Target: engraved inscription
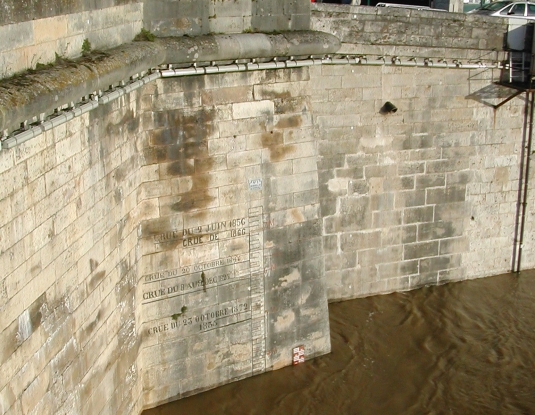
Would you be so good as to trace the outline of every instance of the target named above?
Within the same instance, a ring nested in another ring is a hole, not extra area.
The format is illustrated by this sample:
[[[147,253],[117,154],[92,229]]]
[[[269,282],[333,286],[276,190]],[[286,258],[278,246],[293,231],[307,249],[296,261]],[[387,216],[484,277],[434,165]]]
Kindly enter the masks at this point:
[[[155,321],[147,330],[147,334],[152,335],[173,331],[190,332],[190,333],[203,332],[213,329],[244,321],[251,318],[251,305],[249,300],[242,300],[225,305],[215,306],[211,309],[204,309],[189,316],[187,312],[182,316],[176,319],[170,318],[169,320],[157,323]]]
[[[238,216],[235,212],[225,220],[213,221],[203,224],[185,222],[184,229],[175,229],[152,236],[156,251],[167,248],[167,255],[174,258],[176,268],[148,273],[142,276],[139,294],[142,306],[143,331],[147,337],[148,344],[165,343],[178,338],[204,336],[204,333],[237,324],[246,324],[252,338],[254,361],[250,364],[257,370],[264,368],[264,315],[263,311],[264,291],[262,274],[263,264],[263,229],[271,225],[264,220],[261,207],[247,209],[247,214]],[[175,240],[173,245],[164,243]],[[169,245],[176,251],[168,250]]]
[[[182,230],[173,230],[152,236],[155,244],[177,240],[182,240],[182,247],[192,247],[199,245],[244,235],[248,226],[246,217],[239,217],[230,219],[226,221],[215,222],[200,226],[185,228]]]
[[[183,275],[188,274],[192,271],[195,272],[199,272],[227,265],[234,264],[244,261],[245,256],[236,255],[224,259],[220,259],[212,261],[205,263],[198,264],[191,266],[187,266],[171,270],[164,271],[148,274],[142,277],[144,283],[148,283],[160,280],[168,279],[177,277]]]

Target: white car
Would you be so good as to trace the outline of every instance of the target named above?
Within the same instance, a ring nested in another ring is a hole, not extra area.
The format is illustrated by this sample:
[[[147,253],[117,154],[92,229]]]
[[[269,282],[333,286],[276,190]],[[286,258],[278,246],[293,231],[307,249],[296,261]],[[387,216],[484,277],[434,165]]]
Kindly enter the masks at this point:
[[[382,7],[387,8],[406,8],[418,10],[425,10],[440,11],[444,11],[442,10],[434,9],[430,7],[426,6],[410,5],[400,4],[390,3],[378,2],[375,7],[380,8]]]
[[[511,18],[520,18],[524,19],[535,20],[535,2],[525,1],[501,0],[489,3],[479,8],[470,11],[466,14],[472,14],[492,16]]]

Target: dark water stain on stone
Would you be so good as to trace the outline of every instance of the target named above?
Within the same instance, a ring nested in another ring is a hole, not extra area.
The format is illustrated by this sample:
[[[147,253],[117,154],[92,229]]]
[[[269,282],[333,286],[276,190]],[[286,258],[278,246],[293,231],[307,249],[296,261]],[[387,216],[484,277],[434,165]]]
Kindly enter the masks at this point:
[[[106,272],[105,271],[101,271],[92,276],[88,284],[88,291],[90,292],[94,290],[104,278],[106,274]]]
[[[177,239],[171,240],[167,240],[163,242],[160,242],[158,245],[161,251],[170,251],[182,246],[182,241],[183,241],[182,237]]]
[[[195,174],[195,169],[194,160],[188,159],[177,161],[170,164],[167,168],[167,174],[174,176],[187,176]]]
[[[107,124],[106,129],[107,136],[114,136],[118,134],[125,134],[123,133],[135,134],[139,129],[139,117],[135,117],[133,110],[127,110],[123,116],[118,122],[114,123],[111,122]]]
[[[129,220],[131,219],[130,214],[129,212],[127,215],[120,219],[117,225],[117,236],[119,241],[122,241],[124,238],[123,233]]]
[[[262,146],[267,149],[270,153],[270,162],[277,162],[282,160],[289,154],[294,151],[295,147],[292,145],[284,145],[283,135],[282,131],[271,131],[262,134],[261,138]]]
[[[209,193],[211,178],[209,174],[198,172],[196,168],[196,162],[202,160],[202,172],[210,171],[214,163],[208,153],[208,140],[213,134],[217,113],[214,108],[203,108],[195,110],[172,110],[161,112],[158,117],[160,121],[158,124],[160,128],[150,133],[150,147],[144,150],[145,159],[147,163],[170,163],[161,170],[163,177],[191,177],[191,187],[187,192],[177,195],[176,200],[170,203],[170,208],[176,212],[187,212],[205,207],[215,199]]]
[[[261,138],[262,142],[262,146],[265,148],[282,145],[284,144],[283,137],[283,135],[281,131],[271,131],[263,134]]]
[[[202,190],[197,192],[190,191],[180,196],[178,201],[170,206],[174,211],[179,212],[187,212],[205,207],[212,201],[213,201],[214,197],[210,195],[206,192]],[[194,181],[194,188],[195,186],[195,179]]]
[[[166,128],[160,128],[149,132],[149,137],[151,144],[156,146],[161,145],[170,145],[175,143],[177,139],[174,134],[175,132],[174,130]]]
[[[280,114],[280,115],[296,113],[306,114],[311,106],[309,97],[305,96],[299,96],[288,99],[274,100],[275,106],[275,114]]]
[[[116,204],[119,204],[123,199],[123,192],[121,187],[119,187],[115,189],[114,194],[114,199]]]
[[[42,310],[44,305],[46,307],[47,298],[45,293],[44,293],[35,300],[32,304],[29,309],[30,319],[31,320],[32,332],[34,332],[40,325],[43,317]]]
[[[152,164],[156,164],[164,162],[168,160],[168,147],[159,146],[161,147],[147,147],[143,149],[143,156],[145,163],[149,165]]]
[[[2,344],[0,348],[0,364],[2,364],[9,359],[16,350],[20,345],[19,336],[19,324],[18,320],[14,320],[2,333]]]
[[[276,128],[284,129],[287,128],[299,128],[302,124],[302,116],[300,115],[293,115],[293,116],[282,118],[279,121],[276,126]]]
[[[177,144],[194,142],[198,145],[206,141],[207,137],[210,136],[214,128],[213,123],[216,117],[217,113],[214,108],[202,108],[195,111],[170,111],[168,114],[168,127],[176,132]]]
[[[128,259],[123,259],[119,264],[118,271],[119,269],[119,274],[121,279],[125,277],[127,275],[131,268],[130,264]]]
[[[99,263],[98,261],[94,259],[91,259],[89,260],[90,272],[92,272],[98,267]]]
[[[38,274],[42,269],[42,264],[40,263],[31,268],[30,273],[30,274],[34,276]]]
[[[136,157],[132,156],[115,169],[113,174],[113,178],[117,184],[123,181],[129,174],[133,173],[136,169]]]
[[[89,324],[82,328],[81,336],[82,335],[81,341],[82,343],[89,339],[90,336],[97,326],[101,318],[101,310],[99,310],[96,316]]]

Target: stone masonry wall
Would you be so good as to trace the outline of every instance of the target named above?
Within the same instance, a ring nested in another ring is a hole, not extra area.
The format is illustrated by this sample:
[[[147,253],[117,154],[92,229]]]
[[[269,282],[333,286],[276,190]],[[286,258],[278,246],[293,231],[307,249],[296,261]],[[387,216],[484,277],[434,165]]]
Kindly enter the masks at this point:
[[[491,106],[512,95],[515,91],[490,86],[496,75],[492,70],[446,70],[385,66],[345,66],[314,67],[310,78],[322,80],[312,84],[314,124],[318,127],[318,161],[325,255],[325,267],[330,301],[414,288],[424,285],[487,276],[509,271],[512,263],[522,144],[525,100],[520,97],[495,110]],[[524,246],[523,267],[534,267],[533,246],[530,235]],[[387,100],[398,108],[398,112],[382,115],[379,110]],[[533,234],[533,214],[529,213],[526,235]],[[486,103],[477,98],[485,90]]]
[[[305,68],[285,71],[253,72],[159,81],[153,94],[145,95],[145,103],[153,109],[150,134],[143,150],[148,167],[152,169],[152,181],[143,184],[144,193],[151,196],[159,210],[159,218],[141,223],[141,263],[138,295],[142,343],[142,378],[146,406],[153,406],[235,380],[292,364],[292,348],[303,345],[307,359],[330,351],[327,301],[323,271],[321,224],[316,163],[317,152],[308,90],[309,72]]]
[[[0,0],[0,8],[4,11],[0,16],[0,38],[4,40],[0,45],[0,79],[42,65],[54,63],[57,58],[72,59],[81,56],[83,43],[86,38],[94,50],[104,50],[129,42],[144,28],[159,36],[195,36],[205,34],[256,32],[272,32],[290,30],[308,30],[310,26],[310,2],[306,0],[285,1],[281,0],[258,1],[246,0],[106,0],[91,1],[83,0],[65,2],[57,0],[42,2],[31,2],[27,0]]]
[[[145,20],[145,27],[159,36],[178,36],[187,35],[191,36],[214,33],[271,32],[291,30],[308,30],[310,25],[310,0],[305,0],[189,0],[144,0]]]
[[[326,289],[324,280],[315,139],[307,87],[309,80],[306,68],[287,71],[219,75],[153,82],[139,93],[131,94],[15,148],[0,151],[1,178],[5,184],[0,195],[2,211],[0,256],[1,280],[1,361],[0,408],[4,414],[138,414],[141,409],[261,372],[291,364],[293,347],[304,346],[307,359],[330,350]]]
[[[131,41],[143,26],[143,3],[130,1],[106,1],[95,7],[89,7],[81,2],[59,2],[53,7],[47,2],[48,7],[33,9],[38,5],[45,2],[34,2],[15,0],[12,5],[10,1],[2,0],[1,4],[5,10],[12,10],[12,13],[1,14],[3,19],[0,23],[0,79],[28,69],[35,69],[38,63],[43,65],[55,62],[57,56],[64,58],[76,58],[82,54],[82,45],[85,39],[89,40],[93,49],[105,50]]]
[[[503,49],[504,37],[507,31],[507,20],[489,17],[452,13],[414,10],[399,8],[377,8],[357,6],[340,6],[325,4],[312,4],[311,9],[311,29],[331,33],[337,36],[342,42],[341,54],[367,55],[369,60],[376,60],[383,56],[388,59],[394,56],[400,57],[404,60],[416,57],[421,63],[424,58],[430,58],[437,62],[444,60],[451,63],[453,59],[466,63],[497,61],[505,57],[499,52]]]
[[[311,67],[160,80],[14,148],[0,151],[0,236],[0,409],[7,414],[128,414],[234,380],[291,364],[293,347],[304,346],[306,356],[312,357],[329,351],[327,299],[337,300],[501,273],[510,269],[518,192],[525,102],[521,95],[496,110],[489,106],[510,96],[509,90],[491,85],[497,71],[394,66],[324,65]],[[531,184],[523,267],[534,267],[532,188]],[[388,100],[398,108],[396,113],[380,115],[380,108]]]
[[[139,339],[135,319],[136,307],[135,288],[138,271],[137,226],[142,219],[154,213],[154,209],[140,200],[139,189],[144,174],[136,144],[143,130],[137,94],[132,94],[114,103],[75,119],[13,149],[0,151],[0,205],[3,213],[0,222],[0,331],[0,412],[4,414],[122,414],[139,413],[142,405],[138,362]]]
[[[389,66],[376,67],[322,66],[320,87],[314,108],[320,130],[319,168],[326,255],[326,268],[330,300],[417,287],[422,284],[491,275],[511,270],[517,229],[520,168],[523,160],[522,143],[525,138],[525,94],[496,110],[492,108],[514,94],[514,90],[492,84],[502,77],[501,71],[482,68],[461,71]],[[339,53],[364,55],[367,62],[390,61],[421,63],[427,58],[431,67],[434,63],[484,64],[491,65],[504,58],[502,48],[506,24],[505,20],[459,14],[396,9],[375,9],[364,7],[339,7],[317,3],[312,6],[311,28],[336,34],[344,43]],[[528,209],[522,267],[531,267],[533,216]],[[401,110],[386,117],[377,113],[385,101],[392,101]],[[356,215],[369,225],[354,234],[359,226],[350,220]],[[327,107],[325,100],[336,102]],[[338,260],[341,253],[346,261]]]
[[[68,1],[56,0],[39,1],[23,0],[1,0],[2,9],[2,13],[0,17],[0,25],[12,24],[30,21],[36,19],[43,19],[63,15],[92,11],[139,2],[139,0],[72,0]]]

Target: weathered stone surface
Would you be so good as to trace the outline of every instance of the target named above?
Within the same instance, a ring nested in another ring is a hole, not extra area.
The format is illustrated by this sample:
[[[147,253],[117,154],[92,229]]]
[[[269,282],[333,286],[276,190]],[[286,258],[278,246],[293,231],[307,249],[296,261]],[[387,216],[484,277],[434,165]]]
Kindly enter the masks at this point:
[[[346,53],[400,56],[439,59],[487,59],[491,61],[496,57],[486,56],[481,50],[498,51],[502,49],[504,35],[507,31],[506,22],[490,18],[480,18],[480,16],[468,16],[461,13],[449,13],[388,8],[353,7],[349,10],[332,5],[316,3],[311,8],[311,28],[335,34],[340,38],[343,44],[342,50]],[[430,78],[425,79],[426,84]]]
[[[52,57],[44,62],[53,64],[51,68],[26,74],[19,78],[3,80],[0,96],[0,130],[11,132],[19,128],[21,123],[28,122],[36,117],[52,118],[55,109],[79,103],[95,92],[108,90],[114,86],[164,63],[185,63],[223,61],[247,58],[251,59],[301,55],[309,55],[335,52],[340,46],[338,39],[332,35],[318,32],[299,31],[268,35],[264,34],[239,34],[223,36],[206,36],[194,38],[185,37],[159,39],[153,42],[141,42],[127,43],[105,53],[98,53],[85,57],[76,63],[71,62],[63,63]],[[170,96],[167,101],[192,104],[198,103],[201,98],[197,82],[205,82],[203,78],[197,77],[195,81],[185,80],[185,85],[190,84],[188,90],[183,90]],[[294,123],[295,128],[310,124],[309,120],[299,120],[297,114],[290,117],[286,122]],[[292,85],[292,74],[300,75],[301,70],[288,71],[288,85]],[[155,118],[154,122],[161,127],[165,121]],[[278,82],[278,87],[286,88],[285,83]],[[296,88],[294,95],[299,96],[300,90]],[[54,49],[47,49],[48,53],[55,54]],[[28,69],[32,64],[21,69]]]
[[[292,347],[304,345],[307,359],[330,351],[327,302],[494,274],[509,270],[517,210],[524,101],[516,98],[495,112],[468,95],[467,79],[475,83],[473,70],[352,65],[324,66],[159,80],[10,149],[0,150],[0,270],[0,408],[4,413],[137,414],[147,407],[292,363]],[[400,32],[408,17],[421,20],[422,28],[406,43],[415,42],[438,17],[426,22],[408,11],[378,13],[357,9],[358,21],[347,15],[337,17],[351,26],[347,36],[355,36],[364,22],[388,18]],[[36,23],[37,30],[51,37],[71,30],[84,37],[84,18],[50,18]],[[282,13],[298,20],[305,2],[281,2],[275,9],[250,10],[251,15],[271,14],[275,22]],[[527,215],[523,267],[534,267],[533,216]],[[420,49],[405,44],[403,51],[447,55],[460,52],[461,48],[442,49],[437,45]],[[174,3],[186,15],[194,16],[201,2]],[[245,2],[237,2],[223,19],[250,12]],[[399,106],[397,114],[383,115],[378,111],[387,99]],[[105,29],[116,17],[110,10],[96,17]],[[252,38],[238,36],[229,56]],[[27,26],[14,28],[23,40],[31,36]],[[492,80],[491,73],[476,81],[482,89]],[[210,12],[222,13],[223,5],[210,2]],[[363,50],[384,51],[380,45],[360,45]],[[396,39],[377,35],[381,43]],[[108,8],[124,8],[108,0]]]

